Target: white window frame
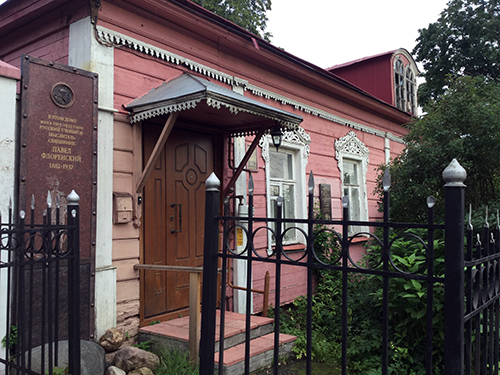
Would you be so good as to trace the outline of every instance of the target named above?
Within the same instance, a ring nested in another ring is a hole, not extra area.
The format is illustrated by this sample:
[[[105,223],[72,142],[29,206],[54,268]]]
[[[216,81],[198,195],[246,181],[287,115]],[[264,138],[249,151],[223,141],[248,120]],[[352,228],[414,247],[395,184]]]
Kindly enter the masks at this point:
[[[359,166],[359,176],[360,180],[359,193],[360,221],[368,221],[368,209],[367,186],[367,170],[369,162],[369,149],[358,139],[356,134],[351,130],[346,136],[342,137],[335,141],[335,157],[338,163],[338,167],[340,172],[341,199],[344,193],[344,159],[356,162]],[[368,232],[369,228],[366,226],[360,226],[355,228],[351,228],[349,234],[355,234],[352,232]]]
[[[283,132],[282,141],[279,152],[291,153],[293,160],[293,170],[295,185],[294,191],[295,195],[295,218],[306,218],[307,214],[307,184],[306,167],[308,162],[309,152],[310,136],[305,131],[300,127],[296,130]],[[271,202],[270,191],[273,180],[270,175],[270,158],[269,153],[274,147],[271,136],[269,135],[264,135],[259,144],[261,148],[261,154],[265,164],[267,217],[271,217]],[[284,245],[299,244],[306,244],[304,236],[298,230],[296,241],[284,243]],[[269,232],[268,239],[268,253],[271,255],[273,243],[271,234]],[[295,225],[305,230],[307,228],[303,225]]]

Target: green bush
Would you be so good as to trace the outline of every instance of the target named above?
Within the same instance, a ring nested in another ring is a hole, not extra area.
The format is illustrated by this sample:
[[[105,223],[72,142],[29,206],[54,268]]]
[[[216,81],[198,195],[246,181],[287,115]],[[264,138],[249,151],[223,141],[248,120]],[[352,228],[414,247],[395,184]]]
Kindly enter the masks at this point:
[[[395,278],[389,281],[389,372],[393,374],[425,374],[427,284],[422,280]],[[348,309],[347,360],[349,374],[380,374],[382,347],[382,278],[377,276],[354,274],[350,273],[348,277]],[[341,360],[342,325],[342,271],[318,269],[316,273],[317,287],[313,297],[312,320],[312,358],[316,361],[339,364]],[[418,238],[426,239],[426,231],[408,231],[398,236],[392,234],[391,258],[395,267],[407,273],[426,274],[426,252],[423,244]],[[306,335],[307,301],[305,297],[299,297],[290,305],[283,308],[280,317],[281,331],[298,337],[294,351],[297,358],[306,357]],[[434,347],[433,360],[434,374],[440,374],[442,370],[443,325],[442,316],[444,296],[444,285],[436,284],[433,288],[434,303],[433,308],[433,341]],[[319,226],[320,235],[316,237],[315,249],[322,262],[335,262],[339,253],[338,241],[332,233]],[[434,276],[442,276],[444,272],[444,242],[439,236],[434,242]],[[367,249],[366,260],[369,264],[382,266],[379,261],[381,250],[377,244],[370,243]]]

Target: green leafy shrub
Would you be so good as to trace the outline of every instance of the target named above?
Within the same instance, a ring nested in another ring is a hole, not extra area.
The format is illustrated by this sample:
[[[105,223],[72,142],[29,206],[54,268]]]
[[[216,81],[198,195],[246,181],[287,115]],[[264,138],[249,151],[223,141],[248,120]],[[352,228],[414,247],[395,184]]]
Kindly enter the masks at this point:
[[[389,374],[425,374],[427,283],[422,280],[395,278],[389,280],[389,343]],[[348,278],[348,310],[347,361],[349,374],[381,374],[382,338],[382,277],[349,273]],[[342,325],[342,272],[333,270],[317,269],[316,274],[317,286],[313,297],[312,318],[312,358],[316,361],[339,364],[341,360]],[[406,273],[426,274],[426,250],[419,238],[426,240],[426,232],[415,230],[398,235],[392,233],[391,258],[395,267]],[[306,356],[307,298],[299,297],[291,304],[282,308],[280,317],[281,331],[298,337],[294,351],[295,356],[300,359]],[[444,295],[444,284],[435,284],[433,288],[433,343],[434,347],[433,360],[434,374],[441,374],[442,368],[443,326],[442,318]],[[319,229],[322,235],[316,237],[315,249],[322,262],[335,262],[339,253],[338,241],[333,233]],[[434,243],[434,276],[444,275],[444,242],[439,232]],[[367,250],[366,261],[373,266],[380,263],[381,250],[377,243],[369,243]]]
[[[425,373],[425,358],[427,327],[427,283],[422,280],[398,278],[392,278],[389,282],[389,306],[390,346],[391,366],[396,373],[404,370],[404,373],[415,374]],[[426,251],[424,246],[418,238],[426,239],[426,232],[422,230],[410,230],[398,236],[392,234],[391,258],[395,267],[406,273],[427,274],[426,261]],[[443,356],[442,349],[444,341],[443,331],[444,284],[433,284],[433,357],[434,373],[439,374],[443,364]],[[434,270],[434,276],[444,276],[444,242],[439,233],[433,244],[434,250],[433,266]],[[383,298],[382,277],[371,276],[372,285],[377,285],[376,289],[372,294],[374,304],[381,311]],[[368,257],[372,262],[380,253],[380,246],[373,245],[368,248]],[[396,270],[391,266],[391,270]]]
[[[9,344],[8,344],[10,349],[14,348],[17,343],[18,331],[17,326],[12,325],[10,326],[9,339]],[[5,335],[2,339],[2,341],[3,347],[7,347],[7,335]]]

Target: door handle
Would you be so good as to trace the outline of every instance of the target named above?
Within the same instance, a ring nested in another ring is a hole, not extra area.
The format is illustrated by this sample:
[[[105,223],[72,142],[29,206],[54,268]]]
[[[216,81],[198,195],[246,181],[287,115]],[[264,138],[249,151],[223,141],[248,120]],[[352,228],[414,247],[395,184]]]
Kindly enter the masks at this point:
[[[182,204],[177,204],[172,202],[170,206],[173,208],[175,212],[175,208],[177,205],[179,208],[178,213],[179,211],[178,218],[178,224],[179,222],[178,228],[179,228],[178,230],[174,229],[171,229],[171,233],[178,233],[182,232]]]

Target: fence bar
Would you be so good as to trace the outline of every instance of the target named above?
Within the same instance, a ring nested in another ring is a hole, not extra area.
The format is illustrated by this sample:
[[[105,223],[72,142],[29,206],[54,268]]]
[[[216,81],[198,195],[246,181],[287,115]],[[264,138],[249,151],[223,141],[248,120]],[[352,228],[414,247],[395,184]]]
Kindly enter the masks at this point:
[[[313,252],[314,246],[314,227],[313,223],[314,217],[314,178],[311,170],[308,183],[308,216],[309,220],[308,225],[307,260],[308,264],[307,271],[307,342],[306,375],[312,375],[312,310],[313,286],[313,266],[315,261]]]
[[[446,183],[445,188],[445,284],[444,307],[444,349],[444,373],[458,375],[463,374],[464,366],[464,249],[464,201],[466,173],[455,158],[443,172],[443,177]]]
[[[225,305],[226,285],[222,281],[221,290],[221,311],[220,316],[219,349],[219,353],[218,374],[221,375],[223,374],[224,353],[225,343]],[[226,255],[227,253],[228,233],[228,221],[224,219],[223,226],[223,254]],[[229,213],[229,198],[224,196],[223,211],[224,215],[227,216]],[[223,258],[222,270],[225,270],[222,273],[223,277],[226,273],[226,258]]]
[[[203,311],[201,325],[200,356],[200,375],[214,375],[214,370],[215,335],[217,298],[217,255],[219,231],[219,225],[218,216],[219,212],[220,192],[219,193],[220,181],[213,172],[206,181],[205,220],[204,259],[203,290],[202,299]]]
[[[245,295],[246,299],[246,323],[245,341],[246,339],[245,348],[245,374],[248,375],[250,372],[250,342],[251,320],[250,316],[251,312],[252,295],[251,291],[252,287],[252,253],[253,248],[249,245],[253,242],[247,240],[247,250],[246,257],[247,255],[246,286],[246,291]],[[254,183],[252,174],[250,173],[249,177],[248,192],[249,190],[248,198],[249,202],[248,203],[248,233],[252,237],[253,227],[254,193]]]
[[[389,191],[391,183],[389,169],[386,169],[383,180],[383,220],[384,224],[383,231],[383,241],[382,254],[383,270],[386,274],[389,270],[389,225],[388,227],[389,219],[389,198],[390,196]],[[389,338],[389,313],[388,309],[389,301],[389,277],[384,273],[383,280],[383,300],[382,323],[382,375],[388,375],[388,360]]]
[[[69,298],[68,309],[69,339],[69,373],[72,375],[80,375],[80,357],[81,353],[80,336],[80,255],[79,220],[79,206],[78,202],[80,198],[73,190],[67,197],[68,203],[68,224],[75,228],[70,230],[69,237],[71,240],[68,244],[68,251],[71,251],[71,255],[68,261],[68,272],[70,275],[70,283],[68,287]]]
[[[465,351],[464,355],[465,365],[465,375],[471,375],[472,365],[472,348],[473,328],[472,324],[474,319],[468,319],[465,323]],[[466,314],[469,314],[473,309],[472,301],[473,291],[473,273],[472,267],[466,267],[466,286],[465,290],[466,310]],[[474,243],[473,236],[472,213],[470,209],[469,216],[469,221],[467,231],[467,249],[465,257],[466,261],[471,261],[473,258],[473,245]]]
[[[275,279],[275,315],[274,317],[275,321],[274,344],[274,360],[273,369],[275,375],[279,373],[278,367],[279,357],[279,344],[280,322],[281,298],[280,300],[281,284],[281,266],[282,244],[283,224],[282,219],[283,197],[279,196],[277,199],[277,210],[276,233],[275,256],[276,256]]]
[[[426,326],[427,330],[426,335],[426,375],[432,375],[432,363],[433,341],[433,325],[434,285],[430,280],[427,283],[427,295]],[[428,246],[426,254],[427,272],[428,277],[434,277],[434,230],[429,228],[428,233],[427,242]],[[432,196],[427,199],[428,209],[428,222],[429,226],[434,225],[434,208],[435,200]]]
[[[26,311],[25,304],[25,293],[24,256],[23,247],[24,249],[24,239],[20,235],[18,239],[20,245],[15,255],[18,266],[17,269],[18,284],[16,288],[17,294],[17,305],[16,314],[18,334],[16,346],[16,361],[23,369],[26,368],[25,361],[26,359],[24,355],[26,351],[27,347],[25,340],[25,321],[26,323],[25,315]],[[20,217],[20,227],[21,235],[24,231],[25,225],[25,212],[22,210]]]
[[[500,323],[500,301],[498,298],[494,304],[494,314],[495,320],[494,325],[495,329],[494,338],[494,356],[493,360],[494,366],[493,373],[497,374],[500,370],[499,366],[500,358],[500,333],[499,329]],[[500,220],[498,210],[497,212],[497,224],[495,229],[496,241],[494,250],[495,254],[500,254]],[[494,270],[496,270],[499,265],[499,260],[497,259],[494,263]],[[500,276],[495,272],[496,281],[495,279],[495,286],[499,281],[498,279]],[[496,293],[499,291],[495,289]]]

